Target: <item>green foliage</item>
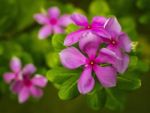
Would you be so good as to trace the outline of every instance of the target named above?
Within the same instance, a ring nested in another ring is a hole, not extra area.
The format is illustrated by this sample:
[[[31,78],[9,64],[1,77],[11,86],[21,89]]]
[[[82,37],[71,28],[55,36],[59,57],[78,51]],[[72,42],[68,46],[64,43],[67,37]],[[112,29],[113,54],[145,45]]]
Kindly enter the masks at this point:
[[[104,16],[108,16],[106,15],[110,14],[110,10],[108,5],[106,1],[104,0],[95,0],[90,4],[89,11],[92,16],[98,15],[97,16],[99,15]]]

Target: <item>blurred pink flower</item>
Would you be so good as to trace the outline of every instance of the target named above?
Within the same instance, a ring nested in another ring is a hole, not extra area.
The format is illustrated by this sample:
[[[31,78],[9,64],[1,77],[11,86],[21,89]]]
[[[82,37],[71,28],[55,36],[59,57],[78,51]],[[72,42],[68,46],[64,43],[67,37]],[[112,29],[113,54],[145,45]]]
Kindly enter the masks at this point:
[[[104,87],[112,87],[116,86],[116,78],[117,72],[114,66],[113,66],[120,58],[112,51],[106,48],[101,48],[99,51],[99,46],[101,42],[97,36],[89,32],[84,36],[83,37],[79,43],[80,49],[89,57],[84,56],[79,50],[74,47],[69,47],[65,49],[60,52],[60,57],[62,64],[66,67],[70,69],[75,69],[83,65],[84,67],[83,71],[78,81],[78,89],[80,93],[85,94],[89,92],[93,89],[95,82],[94,78],[92,76],[92,71],[94,71],[99,81],[102,85]],[[102,66],[102,64],[111,64],[113,65]]]
[[[10,72],[4,73],[3,78],[4,76],[4,81],[7,83],[11,84],[11,89],[13,92],[18,94],[19,102],[22,103],[26,101],[29,97],[31,94],[34,97],[41,97],[43,93],[41,89],[39,88],[41,87],[45,87],[47,83],[47,79],[44,76],[37,74],[32,78],[29,77],[36,71],[36,70],[35,66],[33,64],[29,64],[25,65],[25,66],[22,70],[21,66],[21,62],[19,58],[15,57],[13,57],[10,63],[10,67],[12,71],[13,72]]]
[[[103,39],[104,43],[107,43],[107,48],[115,52],[122,60],[116,64],[117,66],[116,65],[118,72],[123,73],[124,73],[128,66],[129,62],[129,57],[125,52],[129,53],[131,50],[131,41],[127,35],[126,33],[125,35],[125,33],[121,31],[121,27],[119,23],[115,17],[111,17],[113,18],[108,18],[104,25],[104,28],[108,31],[111,36],[112,37],[108,39],[108,38]]]
[[[56,34],[64,33],[64,27],[65,27],[71,23],[72,23],[71,18],[70,20],[70,15],[65,14],[61,16],[60,15],[60,10],[56,7],[51,7],[53,8],[49,8],[48,11],[47,15],[42,13],[39,13],[34,15],[34,19],[40,24],[43,25],[43,26],[39,32],[39,37],[40,39],[44,39],[46,38],[53,33]]]
[[[76,31],[69,34],[66,38],[64,42],[65,47],[66,46],[70,46],[75,43],[79,41],[83,34],[87,32],[91,32],[95,34],[101,36],[99,37],[108,38],[110,37],[109,33],[105,30],[103,26],[106,20],[106,18],[101,16],[96,16],[92,19],[92,23],[90,23],[92,24],[88,23],[88,19],[83,15],[75,13],[75,15],[74,13],[71,17],[73,21],[76,25],[81,27],[80,29]]]

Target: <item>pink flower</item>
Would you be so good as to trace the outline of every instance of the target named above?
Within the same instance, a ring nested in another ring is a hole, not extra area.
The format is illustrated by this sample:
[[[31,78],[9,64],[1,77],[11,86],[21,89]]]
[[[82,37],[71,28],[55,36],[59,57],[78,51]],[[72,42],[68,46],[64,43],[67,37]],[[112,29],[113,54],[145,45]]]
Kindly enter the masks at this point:
[[[107,48],[115,52],[122,60],[116,64],[116,65],[118,72],[123,73],[124,73],[128,66],[129,61],[129,57],[128,56],[125,52],[127,52],[127,53],[131,51],[131,41],[125,33],[121,31],[121,27],[119,23],[115,17],[114,17],[107,19],[107,20],[104,25],[104,28],[108,31],[111,36],[112,37],[108,39],[108,38],[103,39],[104,43],[107,43],[108,47],[107,45]]]
[[[83,66],[83,71],[78,81],[78,89],[80,93],[85,94],[91,91],[93,88],[95,84],[95,81],[92,75],[93,72],[95,72],[96,76],[103,87],[112,87],[116,86],[116,78],[117,72],[114,66],[113,66],[120,58],[112,51],[106,48],[101,48],[99,51],[99,46],[101,42],[100,38],[90,32],[85,35],[87,36],[83,36],[79,43],[79,46],[80,48],[83,53],[86,53],[87,57],[80,52],[79,50],[74,47],[69,47],[65,49],[60,52],[60,57],[62,64],[66,67],[70,69],[75,69],[79,67]],[[105,64],[109,64],[105,66],[102,65]]]
[[[104,24],[106,20],[106,18],[99,16],[97,16],[92,19],[92,23],[90,23],[92,24],[88,23],[88,19],[83,15],[79,14],[76,14],[76,13],[71,16],[71,17],[74,23],[82,28],[80,28],[80,29],[76,31],[69,34],[66,38],[64,42],[65,47],[66,46],[70,46],[75,43],[79,41],[83,34],[90,31],[91,32],[95,34],[101,36],[99,37],[108,38],[110,37],[109,33],[107,33],[107,32],[103,27]]]
[[[4,73],[3,78],[4,76],[4,81],[11,84],[11,89],[13,92],[18,94],[19,102],[22,103],[26,101],[29,97],[31,94],[34,97],[41,97],[43,93],[41,89],[39,88],[44,87],[45,87],[47,83],[47,79],[41,75],[37,74],[32,78],[29,77],[36,71],[36,69],[33,64],[29,64],[25,65],[25,66],[22,70],[21,67],[21,62],[19,58],[15,57],[13,57],[10,63],[10,67],[12,71],[13,72],[10,72]]]
[[[35,19],[38,23],[43,25],[43,26],[39,32],[39,37],[40,39],[44,39],[46,38],[53,33],[57,34],[64,33],[64,26],[65,28],[68,24],[72,23],[72,22],[69,15],[66,14],[61,16],[60,18],[60,11],[57,7],[53,7],[49,9],[48,8],[48,12],[47,16],[46,14],[38,13],[40,14],[35,14],[34,17]]]

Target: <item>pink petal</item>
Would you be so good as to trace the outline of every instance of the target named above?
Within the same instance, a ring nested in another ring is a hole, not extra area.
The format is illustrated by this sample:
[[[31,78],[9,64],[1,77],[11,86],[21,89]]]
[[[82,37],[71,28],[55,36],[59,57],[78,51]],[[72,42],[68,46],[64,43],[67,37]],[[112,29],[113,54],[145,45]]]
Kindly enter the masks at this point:
[[[115,69],[110,66],[105,67],[101,67],[97,65],[94,67],[94,70],[98,79],[102,85],[102,86],[107,88],[108,87],[112,87],[116,86],[116,76],[117,74]]]
[[[84,55],[82,55],[82,53],[77,49],[73,47],[68,47],[68,48],[63,50],[59,53],[61,61],[62,64],[66,67],[70,69],[74,69],[77,68],[82,65],[85,64],[86,59]]]
[[[94,18],[93,16],[92,22],[92,26],[95,27],[103,27],[107,19],[105,17],[99,16],[95,16]]]
[[[22,81],[16,81],[12,83],[11,87],[11,91],[15,93],[19,93],[22,89],[23,88],[23,84]]]
[[[86,18],[87,17],[81,14],[75,13],[71,15],[71,17],[73,21],[76,25],[81,26],[87,27],[88,25],[88,19]]]
[[[59,22],[58,22],[60,26],[66,27],[67,26],[72,23],[71,16],[66,14],[67,15],[64,15],[59,18]]]
[[[80,30],[73,32],[68,35],[67,36],[64,41],[64,45],[66,46],[70,46],[78,42],[84,32],[87,32],[84,30]]]
[[[56,34],[60,34],[64,33],[64,29],[59,26],[53,26],[54,33]]]
[[[27,87],[23,87],[19,93],[19,103],[23,103],[28,100],[30,93],[28,88]]]
[[[42,14],[36,14],[35,13],[34,18],[39,24],[48,24],[49,22],[48,17],[46,15]]]
[[[14,78],[15,80],[16,75],[13,73],[4,73],[3,77],[5,82],[8,83],[10,83]]]
[[[95,81],[93,77],[92,76],[92,68],[85,68],[80,77],[78,81],[78,89],[81,94],[85,94],[91,92],[94,87],[95,83]]]
[[[23,74],[25,75],[29,75],[33,74],[36,70],[36,67],[32,64],[28,64],[24,66],[26,67],[23,68]]]
[[[43,91],[41,89],[34,86],[32,86],[31,88],[30,86],[30,91],[32,95],[33,96],[37,98],[41,97],[43,95]]]
[[[97,62],[107,63],[111,64],[115,64],[116,62],[121,60],[122,59],[118,56],[117,55],[114,51],[111,50],[106,48],[102,48],[99,53],[99,54],[96,59]]]
[[[105,27],[108,31],[112,31],[118,34],[121,32],[121,27],[118,21],[115,17],[111,17],[113,18],[109,18],[106,22],[104,26],[104,29]]]
[[[50,18],[58,18],[60,14],[60,11],[58,7],[52,7],[48,9],[48,14]]]
[[[101,37],[99,38],[110,39],[111,37],[110,33],[103,28],[92,28],[92,32],[97,35]]]
[[[98,49],[101,39],[97,36],[90,32],[86,32],[88,33],[84,33],[81,38],[79,42],[79,46],[82,51],[86,53],[87,53],[90,58],[93,57],[93,59],[96,55],[96,53]]]
[[[39,39],[44,39],[48,37],[48,36],[52,34],[52,29],[50,25],[45,25],[45,26],[41,28],[38,35]]]
[[[122,33],[119,37],[119,44],[120,48],[124,49],[126,52],[130,52],[131,50],[131,41],[128,36],[124,33]]]
[[[122,74],[123,73],[127,70],[129,62],[129,56],[126,54],[122,54],[122,60],[118,62],[116,62],[115,66],[118,72]]]
[[[40,75],[37,74],[37,75],[33,77],[32,82],[34,85],[41,87],[45,87],[47,84],[47,80],[44,76]]]
[[[21,69],[21,62],[19,58],[15,57],[13,57],[10,62],[10,67],[13,72],[18,73]]]

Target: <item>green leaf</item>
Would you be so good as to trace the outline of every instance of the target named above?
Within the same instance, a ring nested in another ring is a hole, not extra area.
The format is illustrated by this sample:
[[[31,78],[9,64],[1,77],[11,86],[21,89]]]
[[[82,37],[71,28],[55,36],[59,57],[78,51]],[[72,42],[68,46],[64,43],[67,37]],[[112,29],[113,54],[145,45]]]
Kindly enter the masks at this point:
[[[92,16],[99,15],[106,15],[110,14],[110,10],[108,5],[106,1],[105,3],[105,0],[94,0],[91,4],[89,8],[89,11]]]
[[[119,111],[123,109],[124,107],[125,95],[126,93],[121,90],[115,89],[105,89],[107,94],[107,99],[106,106],[108,109],[115,110],[119,110]]]
[[[95,91],[95,90],[87,95],[87,100],[88,104],[92,109],[97,110],[101,109],[105,106],[106,98],[106,93],[104,89],[102,88],[97,91]]]
[[[52,45],[54,49],[54,50],[59,51],[63,49],[64,48],[66,47],[62,44],[64,44],[64,40],[66,35],[62,34],[54,34],[52,38]]]
[[[125,90],[129,90],[130,91],[135,90],[141,87],[141,80],[136,77],[134,78],[129,78],[121,76],[119,76],[118,79],[117,84],[117,88]]]
[[[73,24],[71,24],[67,26],[66,30],[65,30],[67,34],[69,34],[77,30],[78,28],[79,27]]]
[[[65,100],[69,100],[74,98],[78,96],[79,94],[77,87],[77,84],[78,76],[73,76],[70,78],[65,82],[64,82],[60,88],[59,92],[58,93],[60,99]]]
[[[50,70],[47,72],[47,76],[48,80],[56,84],[61,84],[65,82],[63,81],[65,81],[71,77],[73,76],[80,75],[80,71],[76,70],[71,70],[61,67],[56,67],[58,68],[54,68]]]
[[[57,67],[58,67],[60,63],[59,54],[56,52],[51,52],[47,54],[46,57],[46,61],[48,66],[52,68]]]

